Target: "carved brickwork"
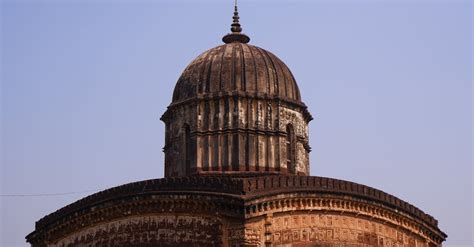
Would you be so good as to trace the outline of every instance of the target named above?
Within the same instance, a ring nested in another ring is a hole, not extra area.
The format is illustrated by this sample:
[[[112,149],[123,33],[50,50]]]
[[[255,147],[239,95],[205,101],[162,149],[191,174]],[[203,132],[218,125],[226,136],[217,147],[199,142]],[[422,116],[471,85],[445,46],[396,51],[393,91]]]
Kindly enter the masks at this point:
[[[165,177],[182,176],[195,174],[236,172],[243,173],[273,173],[303,175],[309,175],[309,159],[308,118],[305,114],[305,108],[300,105],[268,98],[257,97],[228,95],[229,96],[209,97],[202,99],[190,100],[180,104],[170,106],[164,118],[166,125],[165,164]],[[287,129],[289,125],[293,129],[291,148],[287,148],[288,136]],[[184,126],[189,126],[190,133],[186,133]]]
[[[285,133],[285,135],[280,138],[281,147],[286,147],[287,137],[288,133],[286,133],[288,125],[291,125],[294,131],[294,146],[292,150],[282,150],[280,158],[281,166],[286,169],[291,170],[287,165],[288,155],[289,157],[288,151],[294,152],[293,153],[295,165],[294,174],[306,175],[309,174],[309,154],[310,150],[305,147],[309,147],[308,129],[308,125],[304,117],[303,113],[286,105],[282,105],[279,109],[279,120],[278,118],[279,125],[278,127],[280,132]]]
[[[345,246],[402,246],[413,247],[426,246],[427,241],[421,237],[402,228],[361,217],[345,215],[316,212],[312,212],[298,213],[293,212],[276,215],[274,215],[271,224],[271,234],[267,236],[267,243],[271,242],[275,247],[282,246],[313,246],[311,244],[321,244]],[[264,229],[264,220],[256,223],[247,225],[250,229]],[[260,245],[265,246],[262,240]]]
[[[305,120],[304,115],[299,111],[298,110],[287,107],[281,107],[279,117],[280,117],[279,121],[280,125],[279,127],[280,131],[285,131],[287,124],[291,124],[295,126],[295,129],[296,135],[302,139],[308,139],[308,127]]]
[[[222,246],[222,225],[218,220],[210,218],[194,216],[172,215],[162,215],[158,216],[149,216],[128,218],[106,223],[82,230],[71,235],[49,246],[54,247],[92,246],[195,246]]]
[[[189,136],[185,137],[185,130],[187,125],[191,130],[195,129],[202,124],[202,116],[194,102],[190,102],[189,104],[180,106],[175,108],[175,111],[171,112],[169,117],[173,118],[173,122],[166,123],[165,130],[165,145],[163,149],[165,154],[165,174],[168,176],[176,176],[186,173],[186,155],[192,160],[196,159],[196,153],[191,151],[196,148],[196,136],[189,132]],[[185,146],[185,142],[189,143],[188,149]],[[185,140],[182,138],[189,138],[189,140]]]
[[[261,243],[261,233],[259,229],[255,229],[244,227],[238,227],[240,228],[235,228],[229,229],[229,235],[228,233],[229,238],[228,243],[224,244],[223,246],[233,247],[250,246],[262,246]]]
[[[92,195],[61,209],[37,222],[35,231],[26,238],[34,247],[59,246],[218,246],[226,247],[262,246],[312,246],[316,245],[329,246],[382,246],[439,247],[447,236],[438,228],[436,220],[413,206],[395,197],[369,187],[345,181],[319,177],[289,176],[262,176],[243,178],[227,176],[194,176],[157,179],[128,184],[114,188]]]

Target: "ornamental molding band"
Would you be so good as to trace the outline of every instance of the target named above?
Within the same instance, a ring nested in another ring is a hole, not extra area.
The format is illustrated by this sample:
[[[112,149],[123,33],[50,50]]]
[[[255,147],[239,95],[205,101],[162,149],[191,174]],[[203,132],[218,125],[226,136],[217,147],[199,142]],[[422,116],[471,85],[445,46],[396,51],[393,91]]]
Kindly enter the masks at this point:
[[[288,67],[271,52],[249,44],[250,37],[242,33],[237,6],[235,5],[231,32],[222,38],[224,43],[201,54],[188,65],[176,83],[171,103],[161,118],[165,125],[165,177],[122,185],[93,194],[53,212],[36,222],[35,230],[25,238],[34,247],[147,246],[285,247],[334,246],[379,246],[440,247],[448,236],[439,229],[437,220],[411,204],[384,192],[361,184],[331,178],[310,176],[309,155],[310,150],[308,124],[313,119],[302,99],[295,78]]]

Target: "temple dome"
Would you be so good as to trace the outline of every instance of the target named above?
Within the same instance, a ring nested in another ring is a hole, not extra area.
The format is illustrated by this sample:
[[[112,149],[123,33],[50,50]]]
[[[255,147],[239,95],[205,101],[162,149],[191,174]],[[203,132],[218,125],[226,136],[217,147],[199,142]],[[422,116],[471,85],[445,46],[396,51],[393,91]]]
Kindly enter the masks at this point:
[[[302,100],[297,84],[289,68],[271,52],[249,44],[250,37],[242,33],[236,6],[230,31],[222,39],[224,44],[213,48],[201,54],[188,65],[179,78],[174,90],[172,101],[161,118],[165,125],[165,177],[171,177],[203,174],[244,174],[248,175],[263,174],[278,174],[309,175],[309,155],[308,124],[312,117]]]
[[[258,47],[247,44],[248,40],[242,39],[247,37],[241,34],[229,34],[222,39],[227,43],[211,49],[201,54],[188,65],[178,80],[174,90],[172,103],[177,103],[195,97],[217,96],[237,94],[238,95],[242,94],[250,96],[276,98],[302,104],[301,99],[300,92],[294,77],[289,69],[280,59],[270,52]]]

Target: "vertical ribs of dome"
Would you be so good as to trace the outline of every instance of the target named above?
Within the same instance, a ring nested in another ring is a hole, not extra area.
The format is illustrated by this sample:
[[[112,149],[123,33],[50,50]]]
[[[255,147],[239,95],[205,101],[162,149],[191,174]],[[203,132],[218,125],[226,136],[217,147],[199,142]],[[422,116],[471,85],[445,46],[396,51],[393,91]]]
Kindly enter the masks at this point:
[[[235,173],[261,173],[309,175],[309,158],[308,123],[312,118],[302,101],[296,82],[291,72],[285,64],[273,54],[261,48],[237,42],[233,42],[210,49],[199,56],[185,69],[178,81],[173,94],[173,101],[161,119],[166,123],[165,166],[165,176],[182,176],[194,174]]]
[[[212,93],[220,93],[232,91],[237,91],[252,92],[271,95],[294,101],[301,102],[300,94],[295,80],[291,72],[285,64],[273,54],[263,49],[246,44],[238,43],[232,43],[216,47],[205,52],[196,58],[183,72],[177,83],[173,95],[173,104],[201,94]],[[241,82],[241,86],[237,83]]]

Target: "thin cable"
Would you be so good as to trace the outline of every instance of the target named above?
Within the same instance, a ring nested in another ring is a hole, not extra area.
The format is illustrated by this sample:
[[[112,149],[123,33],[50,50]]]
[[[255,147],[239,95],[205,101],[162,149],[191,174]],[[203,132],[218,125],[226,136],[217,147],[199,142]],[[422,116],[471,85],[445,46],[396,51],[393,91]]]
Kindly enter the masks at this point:
[[[0,195],[0,197],[41,197],[56,196],[69,195],[76,194],[80,194],[100,191],[98,190],[85,190],[83,191],[66,192],[58,193],[53,193],[35,194],[4,194]]]

